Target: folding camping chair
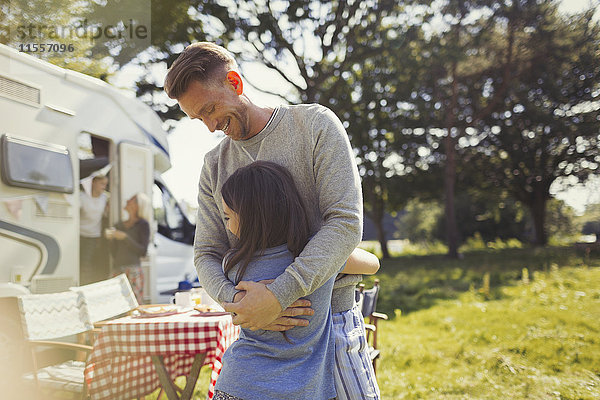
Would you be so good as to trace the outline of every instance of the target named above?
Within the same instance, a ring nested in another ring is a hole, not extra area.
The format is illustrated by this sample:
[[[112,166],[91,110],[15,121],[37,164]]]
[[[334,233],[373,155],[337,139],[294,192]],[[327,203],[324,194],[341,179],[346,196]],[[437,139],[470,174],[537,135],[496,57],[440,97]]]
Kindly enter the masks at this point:
[[[365,324],[367,341],[369,345],[369,352],[373,365],[374,370],[376,371],[376,362],[380,355],[380,351],[377,347],[377,324],[379,320],[388,320],[388,315],[381,313],[375,311],[380,287],[379,284],[380,283],[379,279],[375,279],[373,288],[369,289],[365,289],[365,284],[360,284],[356,291],[356,297],[357,303],[368,323]]]
[[[92,350],[91,346],[74,343],[68,341],[73,335],[89,334],[93,328],[83,296],[78,293],[68,291],[54,294],[39,294],[25,295],[18,297],[18,302],[24,334],[31,349],[33,365],[33,371],[22,376],[26,383],[34,383],[38,394],[37,398],[47,398],[46,392],[68,392],[84,399],[87,397],[87,386],[84,381],[84,373],[85,361],[80,360],[81,353],[89,354]],[[70,360],[60,363],[43,367],[39,367],[38,357],[40,349],[56,348],[72,350],[76,353]]]

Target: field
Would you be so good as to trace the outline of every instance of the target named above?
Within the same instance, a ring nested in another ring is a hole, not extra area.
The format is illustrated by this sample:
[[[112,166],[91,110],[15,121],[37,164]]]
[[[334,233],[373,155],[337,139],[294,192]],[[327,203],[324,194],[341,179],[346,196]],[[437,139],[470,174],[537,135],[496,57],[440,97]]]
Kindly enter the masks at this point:
[[[449,261],[440,256],[400,257],[384,262],[378,277],[382,286],[381,310],[395,317],[380,327],[379,335],[382,358],[378,366],[378,378],[384,399],[600,399],[600,267],[600,260],[570,248],[552,248],[543,250],[517,249],[466,254],[463,260]],[[523,267],[528,269],[529,283],[522,282]],[[489,291],[484,286],[484,276],[488,272],[490,284]]]
[[[382,288],[377,310],[388,313],[390,320],[380,324],[378,337],[382,355],[377,367],[382,399],[600,399],[600,257],[571,247],[541,249],[509,249],[466,253],[462,260],[448,260],[443,255],[421,256],[402,256],[384,261],[378,275],[365,279],[368,288],[375,277],[380,279]],[[205,366],[196,389],[196,399],[205,398],[209,370]]]

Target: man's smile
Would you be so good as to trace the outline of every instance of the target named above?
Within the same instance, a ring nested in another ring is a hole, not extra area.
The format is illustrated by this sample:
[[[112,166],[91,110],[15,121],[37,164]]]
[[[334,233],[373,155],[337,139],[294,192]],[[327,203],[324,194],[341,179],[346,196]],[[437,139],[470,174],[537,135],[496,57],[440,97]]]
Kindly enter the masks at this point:
[[[226,134],[228,134],[228,132],[227,131],[230,125],[230,121],[232,120],[228,119],[226,123],[220,130],[222,131]]]

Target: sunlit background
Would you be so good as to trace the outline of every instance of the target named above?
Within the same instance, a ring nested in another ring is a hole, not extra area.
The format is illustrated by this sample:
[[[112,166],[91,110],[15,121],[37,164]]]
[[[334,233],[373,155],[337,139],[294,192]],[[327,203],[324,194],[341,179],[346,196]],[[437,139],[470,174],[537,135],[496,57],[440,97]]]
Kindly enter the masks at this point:
[[[163,176],[176,198],[183,200],[188,204],[194,207],[197,202],[197,186],[204,155],[225,137],[221,132],[210,133],[203,123],[183,118],[168,137],[173,167]],[[591,178],[587,184],[571,184],[568,188],[564,188],[564,183],[555,183],[551,188],[551,192],[557,198],[563,200],[580,214],[584,211],[586,205],[600,202],[600,178],[596,176]],[[284,80],[261,65],[254,63],[248,63],[241,65],[245,75],[249,77],[254,84],[269,91],[277,91],[287,84]],[[110,78],[110,83],[125,89],[130,88],[133,94],[133,85],[140,72],[136,67],[126,66]],[[281,104],[282,100],[275,96],[265,94],[247,84],[246,91],[253,100],[260,104],[274,106]],[[569,14],[582,11],[593,5],[592,0],[562,0],[559,10],[564,13]],[[163,81],[167,70],[157,66],[153,72],[159,81]]]

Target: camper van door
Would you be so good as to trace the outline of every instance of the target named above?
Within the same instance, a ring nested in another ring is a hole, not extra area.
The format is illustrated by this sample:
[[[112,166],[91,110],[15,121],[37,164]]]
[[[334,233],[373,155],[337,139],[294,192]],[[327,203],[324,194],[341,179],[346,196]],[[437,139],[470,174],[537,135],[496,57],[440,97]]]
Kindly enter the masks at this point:
[[[147,194],[151,198],[152,194],[153,180],[153,156],[151,151],[148,147],[126,142],[122,142],[118,144],[119,160],[119,195],[118,210],[113,209],[114,215],[119,215],[121,220],[125,220],[127,216],[124,210],[125,205],[128,199],[140,192]],[[154,264],[154,251],[149,251],[147,257],[143,258],[141,263],[144,275],[144,291],[145,301],[150,301],[152,292],[156,286],[156,280]],[[149,222],[151,228],[155,225],[153,220],[147,222]],[[150,244],[154,233],[154,229],[151,229],[151,237]]]

